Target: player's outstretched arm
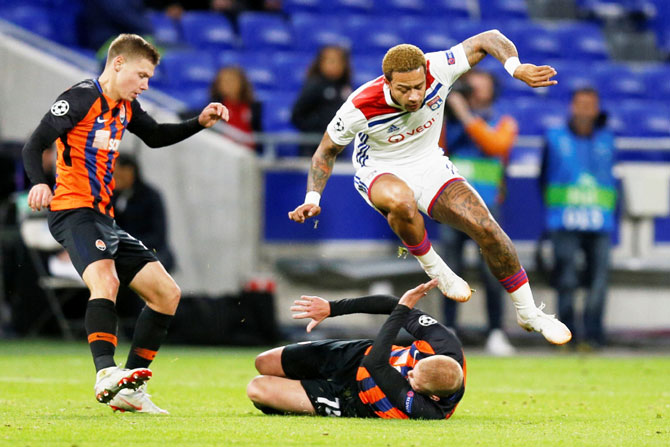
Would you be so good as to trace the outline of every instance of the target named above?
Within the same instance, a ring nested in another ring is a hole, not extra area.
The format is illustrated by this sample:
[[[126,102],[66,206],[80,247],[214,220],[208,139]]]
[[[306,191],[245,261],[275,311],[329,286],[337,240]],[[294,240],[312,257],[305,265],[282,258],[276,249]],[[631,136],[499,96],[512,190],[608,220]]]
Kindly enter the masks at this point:
[[[544,87],[554,85],[558,82],[551,79],[556,73],[555,69],[549,66],[538,66],[531,64],[521,64],[519,60],[517,50],[513,42],[497,30],[491,30],[476,35],[466,39],[463,43],[463,47],[467,56],[470,66],[473,67],[479,62],[488,54],[494,57],[505,65],[505,69],[514,77],[524,82],[531,87]]]
[[[436,287],[438,283],[438,279],[432,279],[432,280],[422,284],[416,287],[405,292],[401,298],[398,303],[406,306],[411,309],[412,309],[420,299],[426,296],[428,292]]]
[[[289,219],[302,224],[308,218],[317,216],[321,210],[319,205],[320,197],[332,172],[336,157],[341,153],[345,146],[338,145],[333,142],[326,131],[313,157],[308,177],[307,192],[304,203],[292,211],[288,213]]]
[[[309,332],[331,314],[330,302],[320,297],[314,296],[302,296],[299,300],[295,300],[293,306],[289,309],[293,312],[297,312],[292,315],[292,318],[297,319],[305,319],[309,318],[310,320],[306,328],[306,332]]]

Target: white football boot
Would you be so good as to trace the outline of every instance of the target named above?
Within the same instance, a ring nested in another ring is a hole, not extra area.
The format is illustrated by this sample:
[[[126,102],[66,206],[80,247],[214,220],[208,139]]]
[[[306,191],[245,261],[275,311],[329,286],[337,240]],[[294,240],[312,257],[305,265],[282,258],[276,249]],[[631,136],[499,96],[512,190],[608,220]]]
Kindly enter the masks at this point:
[[[116,366],[102,369],[96,373],[96,382],[94,388],[96,399],[102,403],[108,403],[123,389],[131,388],[134,389],[138,388],[151,378],[152,374],[152,370],[145,368],[139,368],[131,370],[120,368]]]
[[[134,390],[130,389],[124,389],[118,392],[116,396],[109,402],[109,406],[115,411],[127,412],[137,412],[153,414],[169,414],[168,411],[162,409],[157,406],[151,401],[150,396],[146,391],[146,384],[145,384]]]
[[[571,340],[572,336],[571,332],[566,325],[561,322],[553,315],[545,314],[542,310],[545,306],[543,302],[536,310],[536,314],[528,318],[523,318],[517,313],[517,321],[520,326],[530,332],[535,331],[540,333],[544,336],[546,340],[553,344],[560,345],[564,344]]]
[[[446,297],[458,302],[465,302],[469,300],[472,294],[472,291],[468,283],[453,272],[441,258],[437,258],[439,260],[432,265],[421,263],[424,270],[431,279],[438,278],[438,288]]]

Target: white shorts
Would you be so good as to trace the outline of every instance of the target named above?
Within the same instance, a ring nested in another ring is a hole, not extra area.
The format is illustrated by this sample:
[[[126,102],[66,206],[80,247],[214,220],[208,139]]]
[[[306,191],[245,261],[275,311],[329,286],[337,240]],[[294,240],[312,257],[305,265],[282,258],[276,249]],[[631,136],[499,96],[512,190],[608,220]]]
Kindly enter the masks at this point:
[[[454,181],[465,181],[456,168],[446,156],[438,156],[423,161],[420,165],[406,166],[366,166],[359,168],[354,177],[354,186],[368,204],[379,211],[372,203],[369,193],[374,182],[382,175],[391,174],[404,181],[413,192],[419,210],[431,217],[431,210],[437,199],[447,185]]]

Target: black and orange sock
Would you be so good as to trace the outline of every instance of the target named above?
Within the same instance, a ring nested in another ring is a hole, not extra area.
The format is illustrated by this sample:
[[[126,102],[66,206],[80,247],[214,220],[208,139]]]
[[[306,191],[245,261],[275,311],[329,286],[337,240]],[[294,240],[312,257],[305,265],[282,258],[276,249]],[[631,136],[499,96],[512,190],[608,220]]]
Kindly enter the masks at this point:
[[[130,352],[126,364],[126,368],[131,369],[148,367],[155,357],[160,346],[167,334],[168,329],[173,316],[157,312],[145,306],[139,316],[136,325]]]
[[[117,342],[117,315],[114,302],[108,299],[99,298],[101,299],[93,299],[88,301],[85,317],[85,328],[88,336],[88,340],[96,370],[97,371],[108,367],[115,366],[114,355]]]

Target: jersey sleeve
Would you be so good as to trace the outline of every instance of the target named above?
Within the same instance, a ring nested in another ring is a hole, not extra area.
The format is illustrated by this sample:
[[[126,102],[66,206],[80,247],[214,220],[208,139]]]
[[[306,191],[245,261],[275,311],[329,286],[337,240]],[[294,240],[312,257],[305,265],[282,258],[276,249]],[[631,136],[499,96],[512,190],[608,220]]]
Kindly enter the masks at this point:
[[[354,138],[358,132],[364,130],[366,123],[364,115],[353,104],[351,100],[347,100],[340,108],[327,127],[327,132],[333,142],[338,145],[345,146],[349,144]]]
[[[390,314],[394,309],[398,303],[398,299],[389,295],[372,295],[356,298],[351,298],[338,300],[329,302],[330,306],[330,317],[334,317],[344,315],[356,313],[379,314]]]
[[[449,87],[464,73],[471,68],[462,44],[458,44],[445,51],[427,53],[426,56],[430,63],[429,69],[431,74],[445,85]]]
[[[179,142],[193,135],[205,128],[199,124],[197,116],[185,121],[178,123],[157,123],[141,106],[137,100],[131,102],[132,112],[132,116],[127,128],[132,133],[136,135],[151,148],[165,147]]]
[[[41,123],[47,125],[56,130],[59,136],[65,135],[68,132],[85,117],[93,103],[98,97],[91,94],[86,90],[78,88],[76,86],[61,94],[52,105],[49,111],[43,117]]]
[[[423,340],[429,343],[435,351],[435,354],[445,355],[455,359],[462,365],[463,361],[462,345],[454,333],[431,316],[418,309],[412,309],[405,321],[404,328],[411,335],[418,340]]]

